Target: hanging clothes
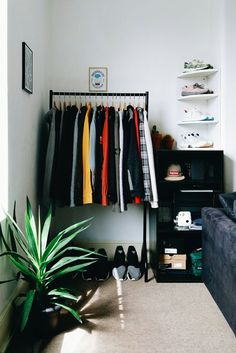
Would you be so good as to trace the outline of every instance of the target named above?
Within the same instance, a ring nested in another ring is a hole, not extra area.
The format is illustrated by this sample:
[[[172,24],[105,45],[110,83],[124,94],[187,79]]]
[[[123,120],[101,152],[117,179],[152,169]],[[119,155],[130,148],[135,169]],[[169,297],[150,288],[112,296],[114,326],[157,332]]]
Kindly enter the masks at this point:
[[[150,176],[149,161],[148,157],[146,141],[145,137],[144,122],[143,109],[141,108],[137,108],[137,110],[139,117],[139,125],[140,145],[140,149],[142,165],[143,178],[144,192],[144,201],[150,201],[151,199],[151,185]]]
[[[136,107],[134,107],[134,119],[136,135],[137,143],[138,152],[140,161],[141,161],[141,155],[140,144],[139,127],[139,122],[138,113]],[[141,197],[137,196],[136,196],[134,201],[135,201],[136,204],[140,204],[142,200]]]
[[[109,126],[108,125],[109,113],[109,109],[107,106],[105,109],[105,118],[102,135],[102,146],[103,146],[102,150],[103,154],[102,173],[102,205],[107,207],[108,203],[108,168],[109,144],[108,137],[109,129],[108,131]]]
[[[129,105],[127,108],[128,112],[128,146],[127,165],[128,179],[130,192],[132,198],[138,197],[143,198],[143,181],[141,161],[138,149],[138,144],[136,135],[136,131],[134,119],[134,112],[133,107]]]
[[[108,147],[109,151],[108,156],[108,201],[112,204],[118,203],[117,202],[117,195],[116,174],[116,163],[115,152],[116,154],[115,147],[115,111],[114,107],[110,107],[109,109],[108,124]]]
[[[78,123],[79,113],[80,113],[78,110],[75,120],[74,128],[73,143],[73,152],[72,171],[71,183],[70,192],[70,207],[74,207],[76,205],[75,202],[75,192],[74,194],[76,179],[76,166],[78,158],[78,147],[77,149],[78,143]]]
[[[60,144],[59,157],[57,165],[56,180],[55,179],[56,187],[56,199],[58,203],[63,205],[70,206],[70,192],[71,178],[73,155],[73,145],[74,125],[77,112],[77,108],[74,106],[70,107],[69,105],[64,112],[63,121],[62,131]]]
[[[57,180],[58,164],[60,156],[60,150],[61,132],[61,128],[63,119],[64,111],[58,110],[56,110],[55,121],[55,136],[54,153],[52,171],[50,187],[50,198],[54,200],[57,196]]]
[[[55,122],[56,110],[57,109],[53,108],[45,115],[45,121],[47,126],[48,134],[48,140],[46,152],[45,163],[45,169],[43,185],[42,193],[42,197],[44,204],[48,206],[50,202],[50,190],[52,171],[53,167],[53,163],[55,144],[55,136],[56,132],[55,127]]]
[[[128,175],[128,153],[129,147],[128,124],[129,114],[127,110],[125,110],[124,109],[122,118],[123,130],[123,152],[122,163],[123,161],[122,168],[122,174],[123,194],[124,210],[127,210],[127,204],[132,202],[132,199],[129,186]]]
[[[147,153],[149,168],[150,174],[151,188],[152,196],[150,202],[152,208],[158,208],[158,199],[157,188],[155,172],[155,165],[154,160],[152,143],[150,131],[148,124],[147,116],[147,112],[144,110],[143,114],[144,120],[144,128],[145,138],[147,149]]]
[[[89,204],[93,202],[92,195],[92,190],[90,172],[90,160],[89,156],[90,146],[90,135],[89,130],[90,120],[90,116],[92,112],[91,106],[89,105],[88,104],[85,117],[84,124],[83,132],[82,145],[82,150],[83,172],[83,204]]]
[[[122,212],[124,212],[125,208],[124,202],[123,183],[123,163],[124,145],[124,141],[123,122],[123,111],[121,110],[119,110],[119,143],[120,149],[119,168],[119,192],[120,210]]]
[[[73,207],[87,204],[96,203],[106,206],[118,204],[120,212],[126,211],[130,203],[150,202],[151,207],[158,207],[158,203],[153,154],[147,118],[147,112],[141,107],[136,108],[130,104],[124,109],[117,110],[114,105],[109,107],[100,106],[92,108],[91,103],[79,108],[75,106],[64,106],[62,110],[54,108],[49,111],[46,116],[49,132],[47,151],[45,161],[44,186],[43,194],[45,202],[53,201],[58,206],[66,206]]]
[[[97,108],[95,120],[96,128],[95,150],[95,166],[96,164],[95,171],[95,184],[93,198],[95,203],[101,204],[102,200],[102,174],[103,152],[103,143],[102,139],[103,129],[105,118],[105,110],[103,106],[100,106]]]
[[[96,124],[95,120],[96,116],[96,109],[94,109],[90,126],[90,162],[91,178],[92,190],[94,190],[95,184],[95,180],[96,162]]]

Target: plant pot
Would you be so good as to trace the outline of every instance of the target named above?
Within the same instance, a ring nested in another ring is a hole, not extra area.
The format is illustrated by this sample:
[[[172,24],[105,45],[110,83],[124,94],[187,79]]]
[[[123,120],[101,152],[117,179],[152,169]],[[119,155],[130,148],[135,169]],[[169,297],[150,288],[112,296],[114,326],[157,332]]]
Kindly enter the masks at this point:
[[[163,149],[172,150],[174,141],[174,139],[167,139],[163,138],[161,142],[161,148]]]
[[[58,333],[59,332],[60,320],[60,313],[61,307],[59,306],[56,306],[41,310],[39,308],[35,308],[35,310],[33,310],[32,315],[30,318],[31,322],[31,326],[37,335],[38,336],[44,338],[50,337]]]

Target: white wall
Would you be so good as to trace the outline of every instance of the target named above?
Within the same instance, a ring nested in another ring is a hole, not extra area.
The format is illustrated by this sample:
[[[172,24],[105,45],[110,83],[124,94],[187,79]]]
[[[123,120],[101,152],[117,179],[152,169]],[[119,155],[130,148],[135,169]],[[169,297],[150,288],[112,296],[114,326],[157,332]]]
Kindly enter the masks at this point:
[[[223,19],[224,26],[222,30],[223,45],[222,48],[222,92],[223,98],[222,115],[224,124],[223,125],[223,143],[225,155],[225,179],[226,191],[236,191],[236,140],[235,136],[236,116],[235,96],[236,88],[236,49],[234,39],[236,31],[236,2],[233,0],[224,0]]]
[[[141,0],[119,1],[103,0],[99,1],[93,0],[84,1],[70,0],[52,0],[52,37],[51,88],[55,90],[77,90],[88,91],[88,66],[108,66],[108,91],[150,91],[150,112],[149,117],[150,127],[154,122],[163,133],[170,133],[176,136],[176,106],[177,76],[183,68],[184,61],[198,58],[211,63],[218,67],[220,63],[219,40],[219,12],[218,1],[210,0],[181,0],[177,1],[153,0],[145,1]],[[56,220],[60,225],[64,223],[69,224],[71,219],[75,220],[88,216],[95,215],[94,226],[82,236],[90,240],[112,242],[137,242],[141,241],[142,231],[141,207],[132,206],[126,215],[113,214],[111,210],[98,209],[97,207],[82,208],[75,210],[58,210]]]
[[[22,221],[26,195],[30,197],[31,201],[35,206],[37,196],[36,191],[37,173],[39,121],[46,110],[48,106],[47,87],[47,57],[49,42],[48,35],[49,17],[48,5],[46,0],[36,1],[38,0],[8,0],[8,95],[9,111],[8,109],[9,146],[8,157],[9,155],[8,187],[9,209],[12,210],[14,200],[17,200],[17,216],[19,221]],[[31,96],[21,89],[22,82],[22,44],[23,40],[27,43],[33,51],[34,59],[34,92]],[[15,283],[11,285],[1,285],[0,296],[0,313],[14,293]],[[8,278],[12,275],[12,271],[9,267],[9,262],[1,261],[0,279]]]
[[[48,84],[47,80],[48,60],[47,55],[50,48],[49,41],[50,36],[49,31],[50,15],[48,5],[48,1],[26,0],[19,1],[11,0],[8,3],[9,22],[8,27],[8,47],[9,89],[9,206],[13,205],[13,200],[17,200],[19,210],[24,207],[27,194],[34,204],[36,200],[37,164],[38,157],[39,129],[39,120],[42,119],[42,114],[48,109],[48,95],[47,90]],[[21,88],[22,82],[22,62],[21,57],[23,40],[33,51],[33,94],[28,94]]]

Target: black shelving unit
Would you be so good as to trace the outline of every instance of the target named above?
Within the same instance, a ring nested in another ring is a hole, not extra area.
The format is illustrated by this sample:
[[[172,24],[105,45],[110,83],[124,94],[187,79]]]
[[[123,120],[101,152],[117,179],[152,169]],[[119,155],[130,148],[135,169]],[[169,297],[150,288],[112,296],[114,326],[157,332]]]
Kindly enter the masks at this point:
[[[159,209],[150,209],[150,263],[154,273],[155,277],[158,282],[201,282],[201,277],[193,275],[190,254],[191,252],[202,246],[201,230],[177,230],[173,221],[179,211],[191,211],[192,220],[201,217],[201,209],[208,206],[215,207],[219,206],[218,194],[224,191],[223,168],[223,151],[219,150],[159,150],[155,152],[155,163],[159,201]],[[170,269],[159,266],[161,256],[165,253],[165,249],[171,247],[177,249],[177,254],[182,254],[186,255],[186,269]],[[172,164],[180,164],[185,179],[181,181],[167,181],[164,179],[166,175],[168,166]]]

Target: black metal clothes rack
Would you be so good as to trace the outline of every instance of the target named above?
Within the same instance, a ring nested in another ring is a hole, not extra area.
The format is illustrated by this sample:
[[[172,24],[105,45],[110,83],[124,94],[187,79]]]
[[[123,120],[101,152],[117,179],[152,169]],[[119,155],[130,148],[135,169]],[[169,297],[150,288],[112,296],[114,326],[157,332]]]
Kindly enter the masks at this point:
[[[67,96],[72,97],[89,97],[96,96],[106,98],[111,97],[115,97],[119,100],[122,96],[125,99],[131,97],[139,97],[144,99],[146,112],[148,112],[149,96],[149,91],[143,92],[134,93],[126,92],[127,93],[119,92],[114,93],[108,92],[78,92],[68,91],[66,92],[49,90],[49,106],[51,110],[53,103],[53,96],[59,96],[63,97]],[[144,272],[144,281],[148,283],[148,272],[147,249],[147,209],[149,206],[149,202],[143,202],[143,229],[142,252],[142,265]]]

